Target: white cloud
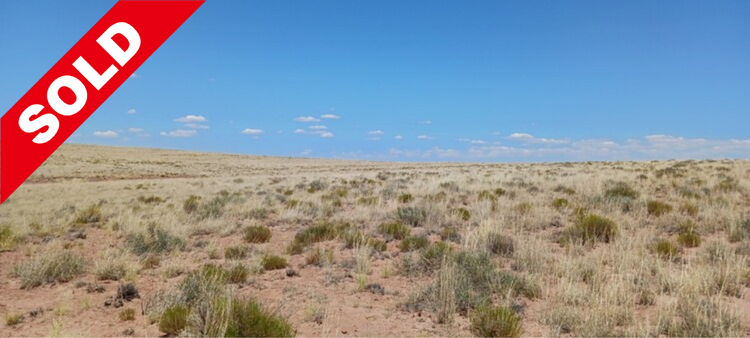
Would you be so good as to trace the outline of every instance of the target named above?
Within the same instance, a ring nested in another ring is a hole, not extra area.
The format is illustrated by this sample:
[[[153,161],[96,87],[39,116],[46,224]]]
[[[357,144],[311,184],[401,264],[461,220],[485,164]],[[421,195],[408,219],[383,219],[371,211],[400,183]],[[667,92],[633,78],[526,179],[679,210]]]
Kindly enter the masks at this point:
[[[199,115],[188,115],[174,120],[175,122],[188,123],[201,123],[209,121],[203,116]]]
[[[294,121],[299,122],[321,122],[319,121],[321,120],[311,116],[302,116],[294,119]]]
[[[293,132],[296,134],[305,134],[307,131],[303,129],[297,129]]]
[[[199,124],[191,123],[187,123],[189,124],[185,124],[184,127],[194,129],[209,129],[209,126]]]
[[[120,135],[114,131],[109,130],[107,131],[96,131],[92,134],[97,137],[108,138],[116,138]]]
[[[308,127],[309,129],[316,130],[323,130],[327,129],[327,127],[323,125],[315,125]]]
[[[133,133],[143,133],[145,130],[142,128],[128,128],[128,132]]]
[[[136,79],[142,77],[139,74],[135,73],[134,73],[130,75],[129,79]]]
[[[384,133],[383,131],[379,130],[374,130],[376,131],[371,131],[367,133],[370,135],[377,135],[375,136],[383,135]]]
[[[403,139],[403,136],[401,135],[397,135],[393,138],[399,140]]]
[[[264,133],[264,131],[260,129],[253,129],[247,128],[242,131],[243,134],[252,135],[259,135]]]
[[[314,151],[310,149],[306,149],[300,153],[300,155],[305,156],[309,155]]]
[[[161,132],[160,134],[161,136],[170,137],[192,137],[198,134],[196,130],[184,130],[178,129],[178,130],[167,132]]]
[[[321,134],[320,133],[320,137],[325,138],[333,138],[334,136],[334,134],[330,132],[325,132]]]
[[[138,114],[136,113],[138,112],[134,109],[129,109],[126,113],[130,115]]]
[[[427,140],[428,139],[432,139],[434,138],[426,135],[419,135],[418,137],[417,135],[417,139]]]
[[[472,144],[486,144],[487,142],[483,140],[477,140],[465,138],[458,139],[459,142],[466,142]]]
[[[514,133],[507,137],[508,139],[525,143],[538,144],[566,144],[571,142],[567,139],[555,139],[537,138],[530,134],[526,133]]]
[[[419,124],[423,124],[427,125],[432,124],[432,121],[430,120],[424,120],[416,122]]]
[[[341,117],[337,115],[331,114],[324,114],[320,116],[320,117],[324,119],[340,119]]]

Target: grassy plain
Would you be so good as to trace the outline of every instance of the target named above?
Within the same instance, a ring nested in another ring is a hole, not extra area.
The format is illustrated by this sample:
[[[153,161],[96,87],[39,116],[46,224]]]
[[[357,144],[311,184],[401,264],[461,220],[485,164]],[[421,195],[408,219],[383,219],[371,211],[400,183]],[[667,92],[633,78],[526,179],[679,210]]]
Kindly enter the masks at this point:
[[[235,336],[595,336],[749,336],[750,302],[745,296],[750,280],[750,161],[674,161],[525,164],[391,163],[246,156],[145,149],[63,145],[0,209],[0,336],[153,336],[162,335]]]

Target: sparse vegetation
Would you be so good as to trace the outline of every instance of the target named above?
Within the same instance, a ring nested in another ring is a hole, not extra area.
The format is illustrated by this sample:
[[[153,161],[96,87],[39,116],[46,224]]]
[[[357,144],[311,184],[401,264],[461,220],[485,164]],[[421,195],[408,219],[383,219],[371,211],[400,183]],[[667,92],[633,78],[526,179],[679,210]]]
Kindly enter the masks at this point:
[[[521,318],[509,308],[504,307],[482,306],[472,312],[470,317],[471,323],[471,330],[474,335],[478,337],[520,337],[523,332],[521,324]]]
[[[89,333],[99,335],[151,335],[158,329],[167,336],[295,336],[359,335],[383,332],[383,318],[389,320],[388,335],[503,336],[531,335],[558,336],[741,336],[748,333],[741,308],[750,279],[750,215],[747,208],[749,162],[740,160],[498,164],[352,162],[263,158],[210,154],[174,153],[139,148],[137,162],[128,148],[106,148],[108,154],[93,158],[113,166],[102,167],[64,148],[102,152],[79,145],[63,145],[60,150],[29,179],[40,181],[16,192],[0,210],[0,251],[7,266],[7,283],[0,283],[7,332],[21,336],[50,333],[56,335],[81,334],[76,325],[94,317],[102,324]],[[43,192],[51,191],[49,208],[38,207]],[[50,303],[49,294],[60,292],[61,298]],[[355,318],[348,313],[367,314]]]
[[[81,256],[68,251],[61,251],[38,255],[24,262],[18,263],[13,266],[12,275],[20,279],[21,283],[21,288],[26,289],[33,288],[52,283],[62,283],[67,282],[83,274],[86,270],[87,265],[85,261]]]

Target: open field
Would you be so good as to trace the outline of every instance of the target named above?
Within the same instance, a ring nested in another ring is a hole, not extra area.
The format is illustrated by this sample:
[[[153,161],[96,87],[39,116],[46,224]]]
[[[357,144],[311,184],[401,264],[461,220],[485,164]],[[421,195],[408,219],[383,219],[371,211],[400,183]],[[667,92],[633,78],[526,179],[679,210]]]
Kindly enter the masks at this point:
[[[243,156],[161,150],[63,145],[0,209],[0,336],[145,336],[174,335],[421,336],[750,336],[750,302],[745,295],[750,284],[750,161],[678,161],[529,164],[389,163]]]

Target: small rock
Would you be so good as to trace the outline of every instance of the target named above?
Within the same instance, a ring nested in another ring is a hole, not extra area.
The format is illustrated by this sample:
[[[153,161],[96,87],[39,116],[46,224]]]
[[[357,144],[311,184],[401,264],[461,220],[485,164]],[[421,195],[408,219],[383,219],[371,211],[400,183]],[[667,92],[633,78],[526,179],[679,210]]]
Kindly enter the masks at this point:
[[[366,290],[374,294],[377,294],[384,295],[385,292],[384,287],[377,283],[373,283],[366,286],[365,289]]]
[[[122,332],[123,336],[131,336],[135,335],[135,330],[133,328],[130,328],[126,329]]]
[[[301,276],[299,274],[296,270],[290,268],[286,270],[286,276],[289,277],[297,277]]]
[[[110,296],[110,298],[107,298],[104,303],[105,306],[111,306],[113,302],[113,300]]]
[[[39,307],[39,308],[32,310],[28,313],[31,318],[35,318],[41,316],[44,312],[45,311],[43,308]]]

